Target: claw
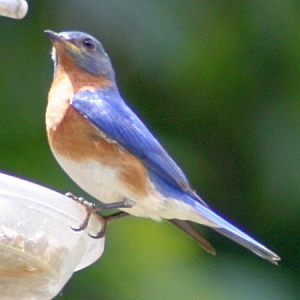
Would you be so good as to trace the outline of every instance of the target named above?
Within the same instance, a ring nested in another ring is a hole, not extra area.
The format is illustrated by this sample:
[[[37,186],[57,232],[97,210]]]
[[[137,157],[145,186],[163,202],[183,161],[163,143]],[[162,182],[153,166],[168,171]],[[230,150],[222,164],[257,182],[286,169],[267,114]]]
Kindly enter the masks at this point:
[[[102,225],[101,230],[95,235],[93,235],[89,234],[90,237],[96,239],[104,237],[106,230],[107,224],[112,221],[127,215],[129,214],[125,212],[120,211],[122,212],[119,212],[106,216],[101,215],[98,211],[96,215],[97,216]]]
[[[78,228],[70,227],[75,231],[81,231],[86,229],[88,225],[91,215],[94,214],[102,225],[101,229],[95,236],[90,234],[88,235],[93,238],[100,238],[104,237],[107,225],[110,222],[121,217],[128,215],[128,213],[124,212],[119,212],[106,216],[100,215],[99,211],[111,209],[125,208],[129,208],[133,206],[135,202],[129,199],[125,198],[124,201],[118,202],[109,203],[105,204],[106,203],[101,203],[95,204],[87,201],[81,197],[77,197],[71,193],[66,193],[65,196],[69,198],[82,205],[86,209],[86,214],[85,218]]]
[[[78,232],[86,229],[88,225],[90,217],[91,217],[92,213],[92,212],[87,210],[87,207],[86,209],[86,216],[82,223],[80,224],[78,228],[72,227],[71,225],[71,229],[75,230],[73,231],[78,231]]]

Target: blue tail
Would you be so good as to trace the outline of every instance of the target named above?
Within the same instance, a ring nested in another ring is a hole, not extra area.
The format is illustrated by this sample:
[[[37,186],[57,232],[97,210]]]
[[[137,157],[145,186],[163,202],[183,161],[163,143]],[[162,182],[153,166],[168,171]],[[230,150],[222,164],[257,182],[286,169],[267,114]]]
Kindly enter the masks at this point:
[[[279,256],[261,244],[256,241],[252,238],[231,224],[223,219],[212,211],[207,207],[198,202],[194,202],[193,207],[203,216],[210,221],[216,224],[219,227],[213,227],[211,228],[230,239],[234,241],[248,249],[257,255],[271,262],[272,263],[277,265],[280,258]]]
[[[216,214],[191,190],[183,191],[165,181],[162,177],[150,170],[149,173],[152,181],[155,185],[156,189],[167,198],[172,198],[183,202],[189,205],[195,209],[201,217],[213,223],[211,228],[223,235],[248,249],[259,256],[275,264],[280,260],[279,256],[231,224]],[[201,246],[209,252],[215,254],[213,247],[199,234],[197,235],[194,228],[187,222],[191,220],[181,220],[177,221],[171,220],[172,223],[179,227],[200,243]]]

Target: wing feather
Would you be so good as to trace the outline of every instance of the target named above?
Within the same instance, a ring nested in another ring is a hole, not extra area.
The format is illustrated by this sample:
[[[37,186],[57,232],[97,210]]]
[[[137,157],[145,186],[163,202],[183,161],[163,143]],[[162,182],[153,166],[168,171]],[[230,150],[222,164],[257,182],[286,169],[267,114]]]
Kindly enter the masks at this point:
[[[147,128],[131,109],[127,106],[116,88],[109,87],[103,90],[88,90],[76,92],[71,99],[71,105],[80,113],[97,127],[107,134],[110,139],[117,142],[128,151],[141,159],[147,167],[151,169],[161,176],[166,180],[177,187],[182,190],[190,190],[190,186],[187,179],[181,170]]]

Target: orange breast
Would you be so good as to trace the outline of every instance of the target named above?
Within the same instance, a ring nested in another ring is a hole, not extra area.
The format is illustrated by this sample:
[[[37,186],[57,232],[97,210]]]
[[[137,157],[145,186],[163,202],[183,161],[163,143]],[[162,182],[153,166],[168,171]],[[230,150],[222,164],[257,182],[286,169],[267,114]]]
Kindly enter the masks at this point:
[[[108,141],[103,138],[104,134],[98,128],[94,126],[71,106],[66,111],[65,115],[60,124],[56,128],[56,130],[50,131],[48,136],[51,147],[56,152],[68,158],[73,161],[78,162],[88,160],[92,160],[98,162],[100,168],[101,165],[110,167],[118,170],[118,174],[121,181],[133,192],[142,195],[146,195],[149,187],[149,181],[147,177],[147,170],[143,163],[137,158],[121,147],[115,142]]]
[[[47,132],[49,143],[53,151],[70,159],[77,162],[88,160],[92,160],[99,163],[99,167],[102,165],[111,167],[117,169],[120,180],[122,180],[132,192],[142,195],[148,193],[149,184],[146,167],[140,160],[118,145],[118,143],[105,139],[105,134],[98,128],[91,123],[70,105],[70,98],[73,93],[79,90],[91,88],[100,88],[104,81],[100,79],[96,80],[92,74],[87,83],[87,76],[80,70],[76,69],[72,72],[66,73],[64,68],[58,66],[52,86],[50,90],[46,115]],[[84,80],[79,79],[83,76]]]

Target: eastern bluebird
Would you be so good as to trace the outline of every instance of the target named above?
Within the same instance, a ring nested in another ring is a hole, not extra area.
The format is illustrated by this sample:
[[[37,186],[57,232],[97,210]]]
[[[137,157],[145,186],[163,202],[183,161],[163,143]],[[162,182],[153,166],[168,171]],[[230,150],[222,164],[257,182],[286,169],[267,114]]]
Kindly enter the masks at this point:
[[[120,95],[116,82],[113,68],[109,59],[100,42],[90,35],[80,32],[65,32],[57,33],[50,31],[44,31],[53,44],[52,57],[54,61],[54,78],[49,92],[46,119],[47,135],[51,149],[58,162],[64,170],[81,188],[108,207],[120,208],[124,212],[140,217],[145,217],[157,220],[167,219],[196,239],[208,252],[215,253],[214,248],[195,230],[190,221],[208,226],[227,237],[247,248],[259,256],[275,264],[279,261],[280,257],[235,227],[213,212],[191,187],[185,175],[161,145],[137,116],[126,104]]]

